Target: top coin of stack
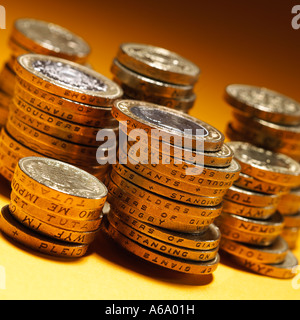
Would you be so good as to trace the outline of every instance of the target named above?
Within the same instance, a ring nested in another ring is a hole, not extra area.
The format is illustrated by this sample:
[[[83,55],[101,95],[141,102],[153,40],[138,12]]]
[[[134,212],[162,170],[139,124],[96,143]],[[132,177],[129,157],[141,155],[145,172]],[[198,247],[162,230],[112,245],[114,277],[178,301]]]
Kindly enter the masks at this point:
[[[122,87],[127,98],[147,101],[188,112],[192,107],[196,98],[194,91],[194,86],[198,79],[200,72],[199,68],[195,64],[175,53],[165,49],[149,45],[133,43],[123,43],[120,46],[116,56],[112,63],[111,70],[114,76],[114,80]]]
[[[35,54],[25,54],[17,58],[15,69],[17,75],[15,93],[11,103],[8,121],[2,131],[0,142],[2,146],[1,153],[1,164],[0,171],[9,181],[19,159],[31,155],[40,156],[45,156],[73,164],[80,167],[102,179],[109,167],[109,163],[104,164],[106,157],[97,156],[100,149],[105,152],[106,148],[112,150],[116,149],[116,139],[107,142],[105,148],[100,145],[104,143],[96,140],[99,130],[108,128],[117,135],[118,131],[118,122],[111,116],[111,106],[114,100],[122,97],[123,91],[117,84],[93,70],[76,63],[60,58]]]
[[[105,204],[107,195],[107,189],[103,183],[85,171],[63,162],[52,159],[37,157],[26,157],[19,161],[13,177],[11,197],[9,206],[3,207],[0,216],[0,229],[10,237],[28,247],[50,255],[73,258],[84,255],[89,245],[94,239],[98,231],[102,218],[102,210]]]
[[[108,198],[111,208],[105,228],[112,237],[125,248],[144,259],[177,271],[199,274],[212,273],[218,264],[217,250],[220,234],[213,222],[221,214],[223,196],[238,177],[240,170],[239,163],[232,159],[233,153],[224,143],[224,135],[212,126],[183,112],[146,102],[133,100],[119,100],[114,103],[112,114],[120,123],[120,137],[126,137],[119,147],[119,163],[113,165],[109,180],[105,182],[108,188]],[[135,133],[136,144],[129,143]],[[192,162],[193,155],[198,161]]]
[[[228,133],[230,137],[241,137],[235,140],[243,140],[272,151],[286,154],[298,161],[300,160],[300,144],[299,140],[300,132],[300,104],[292,99],[274,91],[268,89],[246,85],[235,85],[233,84],[226,87],[226,98],[233,109],[233,118],[228,127]]]
[[[79,63],[86,63],[91,50],[88,44],[80,37],[66,29],[54,24],[38,20],[24,18],[15,21],[8,43],[8,45],[11,50],[11,55],[9,59],[4,65],[0,74],[0,104],[1,110],[0,125],[4,125],[7,117],[7,115],[8,105],[9,97],[13,96],[16,75],[14,69],[16,58],[20,55],[31,53],[50,55],[62,58]]]
[[[264,88],[246,85],[237,84],[233,84],[226,87],[226,99],[233,109],[233,117],[227,128],[227,135],[232,140],[246,141],[262,148],[287,155],[297,161],[300,161],[300,144],[299,140],[300,134],[300,103],[292,99],[277,92]],[[279,212],[285,216],[285,223],[284,234],[289,243],[291,248],[295,246],[300,225],[298,217],[300,210],[300,199],[298,194],[299,185],[293,185],[290,194],[282,195],[278,208]]]

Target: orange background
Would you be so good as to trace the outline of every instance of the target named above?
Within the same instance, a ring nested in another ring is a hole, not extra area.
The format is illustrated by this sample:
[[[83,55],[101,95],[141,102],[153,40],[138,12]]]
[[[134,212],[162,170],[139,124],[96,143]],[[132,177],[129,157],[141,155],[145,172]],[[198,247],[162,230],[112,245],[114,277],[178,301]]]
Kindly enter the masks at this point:
[[[213,125],[223,132],[230,117],[230,109],[223,100],[224,87],[229,83],[244,83],[267,87],[280,92],[300,101],[299,79],[300,73],[300,31],[293,30],[291,26],[291,9],[298,1],[269,1],[263,0],[241,1],[230,1],[136,0],[78,1],[2,0],[0,4],[5,6],[7,15],[7,30],[0,30],[0,63],[4,63],[9,55],[7,42],[13,22],[16,18],[25,17],[35,18],[56,23],[69,29],[85,38],[93,48],[89,61],[95,69],[111,79],[110,66],[121,42],[135,42],[146,43],[170,49],[191,60],[199,66],[202,73],[195,89],[198,98],[191,114]],[[293,289],[291,280],[278,280],[253,274],[240,268],[234,268],[233,264],[224,257],[216,272],[211,276],[202,278],[184,275],[165,270],[135,258],[101,235],[92,246],[88,256],[75,262],[63,262],[47,258],[15,245],[1,235],[0,240],[0,265],[6,269],[6,290],[0,290],[0,299],[185,299],[300,299],[300,290]],[[9,186],[1,178],[1,205],[8,202]],[[294,252],[300,260],[299,249]]]

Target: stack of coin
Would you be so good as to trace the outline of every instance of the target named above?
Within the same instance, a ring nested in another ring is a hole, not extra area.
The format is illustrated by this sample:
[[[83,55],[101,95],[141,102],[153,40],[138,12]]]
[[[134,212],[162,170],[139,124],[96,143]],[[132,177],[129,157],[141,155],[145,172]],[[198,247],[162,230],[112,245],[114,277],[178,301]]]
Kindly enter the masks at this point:
[[[9,101],[10,101],[9,97],[13,96],[16,76],[14,69],[16,58],[20,55],[31,53],[43,54],[62,58],[79,63],[86,63],[90,52],[90,47],[83,39],[69,31],[55,24],[33,19],[24,18],[16,20],[13,27],[8,43],[9,47],[11,50],[11,55],[8,61],[6,61],[0,74],[0,106],[1,110],[0,125],[4,125],[7,117]]]
[[[117,84],[98,73],[79,64],[55,57],[33,54],[18,56],[15,68],[17,76],[15,92],[11,105],[7,123],[2,130],[0,142],[1,146],[0,169],[1,174],[9,180],[12,179],[14,169],[19,159],[23,157],[32,155],[39,156],[44,156],[63,161],[80,167],[101,179],[105,176],[109,168],[108,157],[110,155],[115,153],[118,130],[118,122],[111,116],[111,106],[114,100],[120,98],[123,94],[122,90]],[[97,138],[98,132],[104,129],[113,134],[112,138],[106,141],[98,142]]]
[[[126,98],[146,101],[187,112],[192,108],[196,99],[196,95],[194,92],[194,86],[198,79],[200,72],[199,68],[195,64],[175,53],[165,49],[148,45],[133,43],[123,43],[120,46],[115,59],[113,61],[111,68],[114,79],[122,88]]]
[[[226,89],[226,99],[233,109],[233,117],[227,127],[227,136],[232,140],[245,141],[271,151],[284,154],[300,162],[300,145],[299,141],[300,133],[300,104],[294,100],[281,94],[268,89],[246,85],[231,84]],[[288,242],[291,248],[295,247],[299,232],[299,224],[297,217],[300,211],[300,202],[296,195],[299,187],[294,185],[291,194],[283,196],[278,208],[279,212],[285,216],[290,215],[286,219],[283,235]]]
[[[10,204],[3,207],[0,216],[0,228],[3,233],[24,245],[40,252],[50,255],[71,258],[80,257],[86,253],[89,245],[94,239],[99,230],[102,219],[102,213],[107,195],[107,189],[103,183],[85,171],[63,162],[48,158],[34,157],[26,157],[19,161],[11,184],[12,188]]]
[[[223,196],[238,177],[241,166],[234,160],[232,151],[224,142],[224,135],[210,125],[182,112],[147,102],[134,100],[119,100],[114,103],[112,114],[120,123],[120,136],[124,143],[120,143],[118,163],[113,166],[109,177],[105,183],[108,189],[108,201],[112,208],[103,227],[113,239],[128,250],[146,260],[171,269],[187,273],[203,274],[213,272],[218,265],[218,245],[221,235],[213,222],[221,213]],[[130,140],[137,134],[134,145]],[[192,162],[198,156],[198,161]]]
[[[231,140],[247,141],[253,144],[275,152],[283,153],[298,161],[300,160],[300,144],[299,140],[300,134],[300,104],[294,100],[279,93],[263,88],[244,85],[230,85],[226,87],[226,99],[233,109],[233,120],[228,124],[227,133]]]
[[[228,252],[236,261],[244,266],[262,274],[273,277],[285,278],[294,277],[293,269],[297,264],[297,260],[289,249],[288,244],[281,236],[284,225],[284,219],[277,209],[281,197],[287,195],[291,187],[299,184],[300,174],[300,165],[296,161],[285,155],[272,152],[244,142],[234,141],[227,143],[234,152],[234,158],[241,164],[241,173],[239,178],[228,191],[224,198],[223,212],[218,218],[216,222],[222,233],[221,249]]]

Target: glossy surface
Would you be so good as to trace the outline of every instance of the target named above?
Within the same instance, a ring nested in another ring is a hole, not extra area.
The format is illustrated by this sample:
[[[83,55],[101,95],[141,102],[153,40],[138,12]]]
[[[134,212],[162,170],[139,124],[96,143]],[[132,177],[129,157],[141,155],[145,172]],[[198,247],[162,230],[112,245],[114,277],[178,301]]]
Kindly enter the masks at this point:
[[[110,66],[120,43],[126,41],[145,42],[170,49],[195,62],[203,70],[196,89],[198,97],[191,114],[215,126],[223,133],[231,115],[231,109],[223,99],[224,90],[228,84],[239,82],[265,86],[289,96],[299,101],[299,30],[293,30],[291,26],[291,3],[286,1],[268,1],[254,0],[250,3],[231,1],[190,1],[188,6],[177,0],[172,1],[172,9],[169,1],[154,2],[149,0],[140,1],[134,0],[125,2],[118,0],[96,2],[95,0],[72,1],[72,14],[66,14],[70,9],[70,3],[56,0],[51,1],[51,6],[41,6],[40,0],[29,0],[25,2],[12,0],[1,3],[7,8],[7,30],[0,30],[1,60],[4,64],[10,52],[6,44],[15,17],[33,16],[62,25],[85,38],[91,44],[92,50],[90,61],[94,68],[106,76],[111,77]],[[0,264],[6,269],[6,290],[0,290],[1,299],[15,298],[44,299],[77,299],[195,299],[300,299],[300,289],[294,288],[292,280],[279,280],[255,274],[243,268],[238,268],[225,255],[221,256],[221,261],[213,276],[186,276],[160,268],[138,259],[124,250],[101,234],[89,250],[87,256],[79,260],[66,262],[47,258],[16,246],[1,234],[0,239]],[[5,180],[0,178],[0,199],[3,204],[8,203],[9,188]],[[298,246],[293,252],[300,258],[299,241]],[[102,31],[105,25],[109,31],[99,34],[95,29]],[[198,304],[200,312],[203,304],[200,300]]]

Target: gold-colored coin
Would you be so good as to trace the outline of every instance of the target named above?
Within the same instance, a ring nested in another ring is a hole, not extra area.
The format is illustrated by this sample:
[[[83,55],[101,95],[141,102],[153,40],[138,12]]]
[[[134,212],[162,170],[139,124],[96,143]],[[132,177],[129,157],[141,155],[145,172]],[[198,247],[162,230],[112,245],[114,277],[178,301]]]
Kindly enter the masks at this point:
[[[78,63],[82,63],[86,62],[91,50],[89,45],[82,38],[68,30],[58,25],[40,20],[23,18],[24,19],[17,19],[14,24],[11,35],[11,39],[29,51],[46,55],[51,55],[78,62]]]
[[[58,96],[82,103],[98,106],[110,106],[115,99],[119,99],[123,94],[122,89],[114,82],[93,70],[87,67],[59,58],[35,54],[27,54],[18,57],[14,69],[17,75],[21,78],[39,88]],[[64,76],[68,73],[68,77]]]
[[[104,205],[104,203],[96,207],[89,207],[85,206],[85,202],[83,199],[81,202],[77,199],[73,199],[72,197],[64,198],[62,194],[52,195],[52,196],[48,194],[48,199],[46,190],[41,194],[37,194],[35,187],[32,186],[32,184],[25,185],[22,180],[18,179],[15,173],[16,172],[12,172],[13,176],[11,182],[12,189],[17,195],[25,200],[29,201],[33,204],[39,204],[42,208],[50,213],[57,213],[63,215],[61,216],[70,217],[81,220],[97,219],[101,215],[101,211]]]
[[[148,45],[135,43],[124,43],[119,46],[117,54],[117,60],[129,69],[153,79],[158,79],[158,80],[181,85],[190,85],[195,83],[198,79],[200,72],[199,68],[193,63],[177,54],[166,49]]]
[[[20,203],[25,206],[29,205],[33,205],[41,209],[43,213],[47,213],[49,216],[53,215],[57,215],[60,217],[74,219],[82,221],[98,219],[101,217],[101,207],[97,208],[89,208],[78,206],[70,206],[60,203],[43,198],[34,193],[30,188],[25,186],[18,183],[14,177],[11,183],[12,190],[11,195],[11,199],[13,198]]]
[[[254,132],[249,130],[251,130],[248,126],[242,131],[244,132],[239,132],[233,129],[232,124],[233,123],[229,123],[226,128],[226,135],[230,140],[235,141],[242,141],[254,144],[260,147],[262,147],[277,153],[283,153],[295,160],[300,162],[300,155],[299,148],[296,149],[298,150],[294,150],[278,147],[274,147],[274,140],[272,137],[264,135],[260,132],[258,131]]]
[[[243,173],[240,173],[239,178],[234,183],[235,186],[249,190],[268,194],[284,194],[289,193],[290,189],[290,187],[263,181],[254,178],[250,176]]]
[[[267,276],[276,278],[285,279],[293,278],[296,274],[294,271],[296,266],[298,265],[298,260],[290,250],[288,252],[284,261],[280,263],[272,264],[266,264],[252,261],[251,259],[247,259],[235,256],[232,258],[241,265],[248,269],[260,274]]]
[[[119,175],[135,184],[148,190],[155,193],[162,194],[167,197],[171,197],[180,201],[184,201],[183,199],[192,199],[188,201],[198,202],[196,201],[201,201],[203,197],[221,197],[227,192],[228,188],[218,188],[199,186],[194,188],[193,185],[186,184],[186,189],[180,186],[179,182],[173,181],[173,185],[169,185],[168,180],[164,183],[160,182],[156,182],[155,175],[147,177],[144,175],[142,175],[138,172],[132,170],[130,165],[122,165],[118,163],[112,166],[113,170],[119,174]],[[175,197],[174,192],[178,191],[180,192],[180,196]]]
[[[258,207],[241,204],[225,199],[224,198],[223,205],[223,211],[229,213],[241,216],[257,219],[267,219],[276,212],[277,208],[277,205],[265,207]]]
[[[147,95],[157,95],[166,97],[171,98],[180,98],[188,96],[193,93],[193,85],[178,85],[165,82],[146,77],[141,74],[135,72],[125,67],[116,59],[114,59],[111,66],[111,72],[119,81],[123,83],[127,86],[133,89],[141,89]]]
[[[4,126],[1,130],[0,135],[0,139],[1,147],[3,147],[3,150],[11,150],[9,151],[15,155],[13,156],[15,159],[19,159],[23,156],[24,158],[24,155],[28,156],[33,155],[38,155],[39,153],[32,150],[24,146],[20,143],[11,137],[9,133],[7,131],[5,127]],[[20,155],[22,156],[17,156]]]
[[[116,77],[113,77],[113,79],[123,90],[125,94],[123,96],[124,99],[130,99],[146,101],[165,106],[169,108],[180,110],[184,112],[188,112],[193,106],[195,102],[196,98],[196,94],[192,93],[187,96],[178,98],[172,97],[167,97],[143,92],[143,88],[139,89],[135,89],[128,86]]]
[[[267,234],[257,234],[249,232],[244,231],[233,227],[224,223],[223,223],[217,219],[216,218],[215,223],[219,228],[223,237],[232,240],[240,242],[254,245],[259,246],[268,246],[272,244],[276,239],[279,235]]]
[[[210,250],[199,250],[189,249],[178,246],[172,245],[166,242],[161,241],[153,237],[147,236],[147,235],[132,228],[126,224],[121,221],[118,217],[114,215],[112,210],[107,216],[109,223],[116,229],[125,236],[134,241],[144,246],[152,249],[156,251],[161,252],[168,255],[183,259],[197,261],[206,261],[214,259],[216,256],[218,251],[218,247]]]
[[[82,159],[71,154],[66,152],[67,153],[59,154],[55,153],[55,150],[47,149],[43,149],[36,145],[31,145],[27,140],[22,138],[20,142],[16,140],[6,131],[6,127],[2,128],[3,134],[1,132],[0,138],[0,142],[4,150],[9,150],[9,154],[11,158],[15,160],[15,162],[19,161],[22,157],[33,156],[46,157],[51,158],[70,163],[77,166],[81,168],[86,168],[85,170],[93,174],[102,170],[106,170],[110,164],[99,166],[98,161],[96,166],[89,165],[89,157]],[[26,146],[30,144],[30,147]],[[31,146],[34,150],[30,148]],[[10,125],[7,126],[10,128]]]
[[[244,217],[223,212],[218,218],[220,222],[233,228],[236,229],[255,234],[266,235],[280,235],[282,231],[284,225],[284,221],[282,216],[277,212],[272,215],[272,216],[265,220],[261,220],[250,218]]]
[[[139,157],[135,156],[129,149],[128,158],[128,162],[140,164],[153,170],[164,174],[177,179],[185,181],[188,183],[197,184],[203,185],[203,181],[201,180],[219,181],[226,184],[231,183],[238,179],[241,168],[238,162],[233,159],[227,167],[218,167],[197,165],[192,162],[192,163],[184,161],[183,160],[179,161],[178,158],[169,157],[170,163],[163,163],[161,157],[159,161],[145,161]],[[119,152],[120,160],[123,158],[122,153],[120,156],[120,150]],[[216,182],[211,182],[212,185],[216,185]],[[124,154],[120,145],[120,149]]]
[[[249,117],[258,118],[273,123],[292,125],[296,125],[300,123],[300,108],[299,103],[292,99],[279,93],[266,88],[251,86],[243,84],[232,84],[226,87],[226,100],[236,111],[246,113]]]
[[[62,161],[75,165],[80,168],[92,174],[93,175],[97,175],[106,174],[109,167],[109,163],[105,165],[93,166],[87,166],[88,163],[85,159],[81,160],[74,159],[71,155],[66,154],[64,155],[60,155],[56,157],[53,153],[48,153],[42,154],[32,150],[12,138],[6,131],[4,126],[1,131],[0,136],[0,146],[2,150],[9,158],[9,163],[12,169],[14,170],[19,160],[24,157],[30,156],[55,158]]]
[[[57,105],[56,106],[49,103],[43,101],[32,95],[24,90],[20,92],[19,86],[16,86],[14,95],[13,102],[16,106],[20,107],[25,110],[29,113],[37,109],[47,114],[69,122],[80,124],[83,126],[93,127],[100,128],[115,128],[118,126],[118,122],[113,118],[109,115],[111,114],[107,110],[102,112],[100,119],[96,119],[92,117],[80,116]],[[105,117],[106,113],[110,114]]]
[[[116,214],[126,214],[136,218],[147,223],[164,228],[178,232],[189,233],[197,233],[206,231],[209,225],[214,222],[215,218],[204,218],[198,217],[182,216],[174,214],[171,215],[165,212],[161,213],[154,214],[148,211],[141,211],[136,208],[129,205],[125,202],[115,200],[113,197],[109,196],[108,199],[112,208]]]
[[[196,196],[192,194],[185,193],[172,189],[166,187],[160,188],[160,192],[156,187],[153,183],[145,184],[144,185],[142,181],[139,185],[130,181],[130,178],[126,179],[121,176],[116,170],[112,170],[110,176],[117,185],[121,185],[122,181],[124,178],[126,182],[130,182],[131,186],[140,188],[143,190],[147,190],[151,193],[157,194],[159,195],[163,194],[163,196],[176,201],[190,204],[194,205],[207,206],[215,206],[221,203],[223,199],[221,195],[213,197],[214,196]]]
[[[4,154],[7,159],[6,164],[14,171],[19,160],[24,157],[31,156],[43,157],[47,157],[59,160],[75,165],[80,168],[102,179],[102,176],[106,175],[110,167],[109,163],[110,159],[105,157],[104,161],[108,163],[101,165],[97,163],[102,159],[99,157],[96,158],[97,165],[95,166],[89,165],[88,158],[75,157],[70,154],[66,153],[62,154],[57,154],[50,150],[50,152],[46,150],[41,150],[45,153],[43,154],[40,152],[34,151],[11,137],[4,126],[1,131],[0,138],[0,145],[2,149],[2,155]],[[103,154],[105,154],[107,150],[103,149]],[[110,154],[113,150],[109,150]],[[101,147],[99,147],[98,152],[99,150]]]
[[[36,194],[48,199],[54,200],[59,203],[65,203],[69,202],[69,205],[76,206],[83,206],[89,208],[98,208],[104,205],[107,195],[107,187],[96,178],[83,170],[71,165],[54,159],[34,157],[27,157],[20,160],[15,171],[15,177],[18,182],[25,186],[29,186]]]
[[[104,107],[94,106],[82,103],[80,103],[54,95],[35,86],[17,76],[16,78],[15,95],[31,105],[40,109],[41,110],[67,120],[73,121],[92,126],[99,126],[103,116],[104,124],[109,119],[116,123],[116,120],[111,116],[111,107]]]
[[[168,161],[171,164],[175,162],[178,164],[186,163],[188,165],[196,167],[194,164],[198,164],[220,168],[229,167],[233,159],[233,151],[224,143],[222,146],[220,151],[212,152],[203,152],[186,148],[181,148],[161,141],[157,147],[154,143],[145,144],[141,141],[137,142],[128,140],[126,146],[120,145],[125,151],[127,148],[128,155],[133,159],[142,163],[147,164],[153,163],[160,164]],[[120,122],[120,131],[123,131],[123,127]]]
[[[67,154],[77,158],[85,156],[85,164],[89,163],[90,165],[95,166],[99,165],[96,158],[96,154],[97,148],[94,146],[88,146],[80,145],[50,136],[35,129],[27,125],[15,117],[9,114],[6,125],[6,129],[11,136],[16,140],[31,149],[37,152],[44,154],[49,154],[49,156],[53,158],[58,158],[60,154],[64,156]]]
[[[120,219],[126,224],[132,228],[144,234],[167,243],[185,248],[195,249],[200,250],[210,250],[214,249],[218,247],[221,235],[219,230],[214,224],[210,224],[205,232],[197,233],[192,233],[178,232],[152,225],[151,223],[144,222],[131,216],[121,212],[115,212],[114,210],[115,215]]]
[[[203,213],[210,212],[215,210],[219,211],[223,206],[219,203],[213,205],[212,203],[210,206],[192,205],[194,204],[185,203],[163,197],[162,195],[157,195],[152,193],[133,184],[128,181],[122,179],[116,183],[114,179],[110,174],[110,178],[107,184],[109,189],[110,182],[112,181],[113,187],[117,186],[126,193],[129,193],[137,198],[141,199],[147,204],[153,206],[157,210],[161,210],[165,211],[166,210],[172,213],[176,212],[177,213],[186,213],[186,214],[190,213],[195,215]]]
[[[237,141],[232,141],[227,143],[233,150],[235,155],[235,159],[239,162],[242,168],[241,172],[258,179],[261,180],[273,183],[277,183],[286,186],[296,186],[299,184],[300,176],[300,164],[286,155],[277,153],[261,148],[255,146],[251,144]]]
[[[264,247],[253,246],[245,244],[240,243],[223,237],[220,242],[220,248],[225,251],[233,255],[253,261],[260,263],[281,263],[285,258],[287,254],[289,248],[287,242],[283,238],[279,236],[270,246]]]
[[[132,129],[142,129],[147,135],[151,133],[151,138],[161,141],[167,142],[181,147],[183,146],[186,148],[188,144],[190,149],[199,149],[199,144],[203,151],[220,151],[225,139],[223,134],[215,128],[208,124],[198,119],[179,111],[165,107],[146,102],[133,100],[117,100],[112,107],[112,116],[118,120],[126,122],[129,136]],[[187,129],[191,130],[188,133]],[[148,138],[146,142],[148,144]]]
[[[201,224],[205,220],[216,218],[222,212],[222,204],[212,207],[208,207],[194,206],[166,199],[166,198],[148,194],[147,192],[143,193],[141,189],[132,189],[132,192],[125,190],[131,186],[125,182],[118,186],[116,185],[113,180],[110,179],[106,184],[109,192],[112,196],[108,195],[108,196],[113,204],[122,202],[129,205],[129,206],[140,210],[139,219],[145,216],[140,214],[143,212],[150,215],[148,218],[150,223],[154,221],[153,212],[160,220],[160,224],[166,220],[170,219],[171,222],[180,221],[186,224]]]
[[[251,206],[260,207],[266,207],[275,205],[279,205],[278,204],[280,200],[280,196],[276,194],[265,194],[257,192],[251,191],[246,190],[235,186],[231,186],[228,190],[226,194],[224,195],[224,199],[225,199],[242,204]]]
[[[224,189],[226,190],[233,185],[233,181],[226,182],[228,181],[214,180],[216,181],[201,178],[201,174],[197,179],[197,183],[191,183],[188,178],[179,180],[169,175],[169,176],[165,175],[165,174],[155,170],[155,166],[146,166],[142,164],[133,164],[129,161],[124,165],[132,171],[136,172],[144,177],[170,187],[178,189],[187,192],[192,193],[196,193],[200,192],[201,187],[207,188]]]
[[[31,215],[14,204],[10,203],[9,208],[11,214],[23,225],[35,231],[36,232],[41,233],[50,237],[56,239],[66,242],[86,244],[90,244],[95,238],[97,231],[89,232],[80,232],[67,229],[60,228],[44,222]]]
[[[202,262],[190,261],[177,258],[165,255],[152,250],[141,245],[135,242],[124,236],[110,225],[107,223],[102,225],[103,230],[113,239],[122,246],[129,251],[143,259],[169,269],[185,273],[200,274],[210,274],[215,271],[219,262],[219,255],[217,254],[216,258],[212,260],[206,262]]]
[[[82,220],[71,218],[66,214],[65,217],[63,214],[55,213],[57,205],[52,204],[52,212],[50,213],[51,207],[47,207],[48,211],[43,209],[43,207],[39,207],[38,204],[34,205],[28,201],[12,192],[10,198],[11,205],[14,205],[19,208],[25,212],[29,212],[31,216],[32,216],[42,221],[55,227],[66,229],[71,231],[86,232],[95,231],[99,228],[102,217],[102,213],[98,213],[94,220]],[[86,216],[93,211],[86,210],[85,212]],[[84,214],[82,210],[81,215]]]
[[[10,170],[14,171],[17,166],[19,160],[24,157],[22,154],[23,153],[16,152],[11,148],[13,147],[12,145],[8,146],[5,144],[3,140],[0,140],[0,144],[1,152],[0,150],[1,158],[1,159],[6,165]],[[44,156],[42,155],[32,151],[31,153],[29,149],[28,148],[27,156],[31,156],[42,157]]]
[[[17,106],[14,102],[10,106],[10,114],[20,120],[24,123],[38,130],[54,137],[75,143],[90,146],[95,146],[96,142],[96,138],[99,128],[94,127],[84,126],[55,117],[43,112],[38,109],[33,107],[27,108],[24,104],[20,103]],[[116,131],[119,129],[110,129]]]
[[[300,134],[299,125],[283,125],[277,124],[267,121],[260,119],[254,118],[250,118],[241,113],[233,113],[234,120],[233,124],[236,124],[237,127],[233,126],[239,131],[237,126],[248,126],[254,129],[259,131],[267,136],[271,137],[276,140],[288,143],[288,142],[293,143],[300,145],[299,142]]]
[[[299,153],[299,149],[300,145],[296,140],[294,141],[275,138],[270,135],[252,127],[247,124],[247,126],[232,121],[231,124],[232,128],[241,136],[245,138],[238,140],[242,140],[244,139],[249,142],[253,144],[271,151],[284,154],[291,153],[295,153],[295,154]]]
[[[12,217],[7,204],[2,209],[0,215],[0,227],[1,231],[14,240],[26,246],[38,251],[49,255],[62,257],[69,258],[81,257],[86,253],[88,246],[87,244],[78,244],[65,242],[42,235],[24,226]]]

